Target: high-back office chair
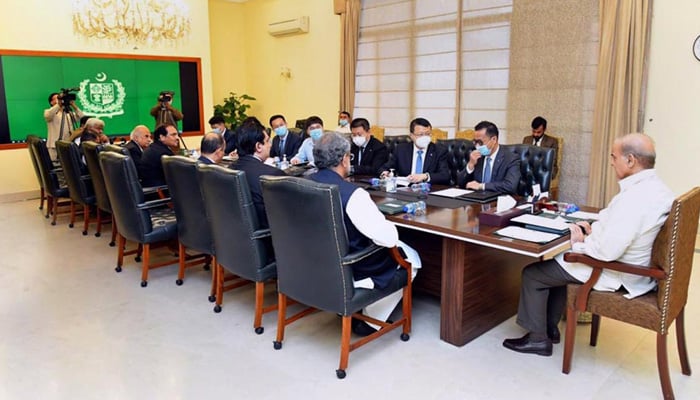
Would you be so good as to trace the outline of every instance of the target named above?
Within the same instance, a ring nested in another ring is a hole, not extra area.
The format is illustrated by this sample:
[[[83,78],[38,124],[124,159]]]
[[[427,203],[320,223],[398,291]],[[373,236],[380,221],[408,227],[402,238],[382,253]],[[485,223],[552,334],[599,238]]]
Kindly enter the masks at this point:
[[[125,243],[127,239],[141,244],[143,249],[141,286],[146,287],[148,283],[148,271],[152,269],[173,264],[170,260],[151,265],[150,252],[152,244],[175,240],[177,236],[177,226],[174,211],[164,206],[170,202],[169,198],[145,202],[144,196],[133,161],[130,157],[113,151],[103,151],[99,155],[108,195],[119,233],[117,272],[122,270]]]
[[[56,142],[56,150],[63,169],[71,200],[71,214],[69,228],[74,226],[76,212],[75,207],[76,203],[82,206],[83,220],[83,229],[82,234],[87,235],[90,222],[90,214],[92,207],[96,205],[96,200],[90,176],[81,169],[81,156],[77,145],[68,141],[60,140]]]
[[[698,228],[698,220],[700,212],[700,187],[696,187],[674,201],[668,217],[656,238],[653,245],[650,266],[638,266],[614,262],[604,262],[582,254],[572,253],[565,254],[565,260],[572,262],[581,262],[592,267],[593,271],[588,281],[583,284],[568,284],[567,289],[567,321],[562,372],[566,374],[570,373],[578,312],[588,311],[593,313],[590,341],[591,346],[596,346],[601,315],[648,329],[657,332],[657,363],[664,399],[674,399],[669,372],[666,341],[669,327],[675,320],[677,341],[682,373],[689,376],[691,372],[686,348],[684,328],[684,308],[687,301],[690,277],[692,268],[695,238]],[[658,280],[658,291],[653,291],[630,300],[624,297],[625,291],[605,292],[591,290],[604,269],[650,277]]]
[[[176,216],[179,245],[178,251],[179,259],[179,267],[176,285],[183,285],[185,268],[203,263],[200,259],[204,258],[205,269],[209,269],[209,264],[214,253],[214,245],[208,221],[204,213],[204,205],[200,191],[199,181],[197,175],[196,161],[188,157],[180,156],[164,156],[161,160]],[[194,256],[187,255],[186,248],[201,253]]]
[[[102,149],[102,145],[91,141],[81,142],[81,145],[89,173],[91,177],[93,187],[96,200],[97,216],[97,228],[95,236],[100,238],[103,219],[103,212],[111,218],[112,226],[112,235],[109,245],[114,247],[116,239],[117,228],[112,215],[111,207],[106,189],[102,172],[100,167],[98,154]]]
[[[385,128],[380,126],[371,126],[369,131],[371,135],[379,141],[382,142],[384,141],[385,133]]]
[[[47,199],[47,205],[45,217],[49,218],[49,214],[53,214],[51,225],[56,225],[56,221],[59,210],[58,206],[69,205],[70,201],[68,187],[60,184],[59,174],[63,174],[62,169],[56,168],[52,161],[44,140],[32,140],[29,144],[36,158],[42,179],[42,185],[44,186]],[[64,199],[69,201],[60,201]]]
[[[45,191],[40,172],[38,162],[33,150],[32,150],[30,142],[34,141],[41,140],[38,136],[34,135],[28,135],[25,140],[32,164],[39,184],[40,190],[40,204],[39,209],[43,210],[44,201],[46,200],[46,196]]]
[[[383,141],[387,148],[391,157],[393,153],[396,147],[399,143],[411,143],[410,135],[395,135],[393,136],[385,136]]]
[[[431,135],[431,140],[434,144],[435,143],[439,140],[445,140],[449,137],[447,131],[442,130],[438,128],[432,128]]]
[[[521,172],[517,190],[517,194],[523,196],[527,196],[532,194],[532,185],[538,183],[542,192],[548,192],[550,189],[555,153],[554,149],[521,144],[514,144],[512,145],[501,145],[500,147],[508,151],[512,151],[520,157],[520,170]]]
[[[287,319],[286,306],[288,297],[315,308],[342,315],[341,354],[337,377],[345,378],[349,352],[399,327],[403,329],[401,340],[408,340],[411,327],[411,265],[401,257],[397,248],[391,249],[391,254],[401,267],[397,269],[393,280],[389,287],[383,290],[354,288],[352,269],[354,263],[384,248],[376,246],[350,254],[340,195],[337,185],[327,185],[300,178],[263,176],[261,181],[278,269],[278,328],[275,349],[281,349],[286,325],[309,313],[307,309]],[[358,314],[364,307],[396,291],[403,287],[403,317],[391,324]],[[354,343],[350,343],[351,317],[371,322],[380,326],[380,330]],[[314,246],[312,254],[300,250],[308,247],[309,242]]]
[[[462,139],[470,141],[474,140],[475,131],[472,129],[467,129],[460,131],[456,132],[455,137],[457,139]]]
[[[458,172],[464,170],[469,160],[469,154],[474,148],[472,141],[461,139],[447,139],[445,140],[439,140],[437,143],[446,147],[448,156],[447,160],[448,162],[448,167],[450,171],[450,186],[456,185]]]
[[[198,164],[197,171],[207,217],[216,252],[215,276],[217,280],[217,301],[215,312],[220,312],[224,277],[224,269],[246,280],[256,282],[254,329],[257,334],[263,333],[262,318],[263,314],[278,309],[276,304],[265,307],[263,301],[265,284],[276,277],[276,264],[270,248],[270,229],[260,229],[259,222],[244,172],[213,165]]]

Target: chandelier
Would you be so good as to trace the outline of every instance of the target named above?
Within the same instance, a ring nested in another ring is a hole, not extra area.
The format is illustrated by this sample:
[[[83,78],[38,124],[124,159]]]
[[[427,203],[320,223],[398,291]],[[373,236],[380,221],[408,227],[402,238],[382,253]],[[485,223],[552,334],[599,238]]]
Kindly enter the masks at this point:
[[[183,0],[73,0],[73,32],[90,39],[104,39],[120,45],[133,44],[147,44],[151,45],[163,43],[174,44],[190,33],[189,9]]]

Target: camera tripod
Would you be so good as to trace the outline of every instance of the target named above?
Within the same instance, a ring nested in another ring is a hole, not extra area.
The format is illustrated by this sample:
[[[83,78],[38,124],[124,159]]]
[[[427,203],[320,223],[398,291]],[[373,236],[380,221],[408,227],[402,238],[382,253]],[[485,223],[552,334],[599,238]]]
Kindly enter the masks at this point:
[[[160,102],[161,105],[158,113],[157,122],[156,126],[167,124],[171,125],[177,128],[177,123],[175,120],[171,111],[167,109],[165,100]],[[185,143],[179,130],[178,131],[178,136],[180,142],[187,151],[188,149]]]
[[[70,128],[69,132],[67,137],[70,137],[71,132],[79,127],[79,122],[76,114],[71,108],[70,103],[64,103],[62,99],[58,100],[62,102],[61,108],[62,112],[59,135],[58,140],[63,140],[63,136],[64,130],[66,126],[66,121],[68,121]]]

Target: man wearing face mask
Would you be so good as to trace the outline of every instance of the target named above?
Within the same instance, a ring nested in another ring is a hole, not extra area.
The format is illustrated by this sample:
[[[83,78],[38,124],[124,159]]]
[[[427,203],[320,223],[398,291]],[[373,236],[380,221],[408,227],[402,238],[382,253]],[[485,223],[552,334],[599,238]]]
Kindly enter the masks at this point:
[[[347,134],[351,133],[350,123],[352,119],[350,113],[346,111],[340,111],[338,118],[338,126],[335,131],[340,133]]]
[[[305,126],[305,130],[309,135],[310,137],[304,140],[297,154],[292,158],[291,163],[295,165],[306,162],[313,164],[314,162],[313,149],[315,142],[321,139],[324,131],[323,128],[323,122],[319,116],[311,116],[306,121]]]
[[[281,161],[286,154],[288,160],[293,156],[297,154],[302,143],[302,139],[296,134],[288,130],[285,116],[277,114],[279,115],[273,115],[269,120],[270,126],[275,133],[270,151],[270,157],[278,157]]]
[[[468,163],[465,169],[457,175],[457,186],[473,190],[484,190],[508,194],[515,194],[520,177],[520,160],[515,153],[500,148],[498,141],[499,131],[494,123],[487,121],[483,121],[475,125],[474,144],[477,148],[470,153]]]
[[[236,154],[237,146],[237,139],[235,133],[231,130],[226,127],[224,118],[221,116],[215,115],[208,121],[213,132],[220,134],[223,138],[226,143],[226,146],[224,150],[225,155],[233,156]]]
[[[386,163],[389,157],[389,153],[387,147],[381,142],[372,136],[369,131],[370,125],[367,119],[363,118],[355,118],[350,125],[352,137],[351,153],[353,157],[351,161],[355,175],[368,175],[377,176],[382,165]]]
[[[413,143],[401,143],[396,146],[393,156],[380,169],[380,177],[386,177],[390,169],[394,169],[397,176],[407,176],[411,183],[426,182],[445,185],[450,184],[450,173],[447,161],[447,148],[431,142],[431,135],[432,127],[429,121],[423,118],[417,118],[410,122],[410,136]]]

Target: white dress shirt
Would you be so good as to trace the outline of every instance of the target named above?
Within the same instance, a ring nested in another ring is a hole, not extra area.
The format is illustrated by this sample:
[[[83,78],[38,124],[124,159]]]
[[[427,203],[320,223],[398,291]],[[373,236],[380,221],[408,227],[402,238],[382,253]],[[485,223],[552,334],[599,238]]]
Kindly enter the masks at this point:
[[[619,181],[620,191],[599,214],[599,220],[592,224],[592,233],[586,237],[584,241],[576,243],[572,246],[572,250],[605,261],[617,261],[634,265],[649,266],[653,243],[670,210],[674,197],[673,193],[661,180],[653,169],[647,169]],[[656,280],[648,277],[643,277],[611,270],[604,270],[594,287],[597,291],[617,291],[622,285],[629,293],[628,298],[637,297],[653,289],[656,285]],[[565,262],[561,253],[555,260],[572,276],[582,282],[588,280],[593,269],[583,264]]]
[[[500,149],[500,145],[496,148],[495,152],[491,153],[489,156],[485,156],[483,157],[490,158],[491,158],[491,167],[492,175],[493,177],[493,173],[494,163],[496,156]],[[486,165],[486,159],[484,159],[484,162],[482,168],[482,177],[484,176],[484,172]],[[466,169],[469,174],[473,173],[474,169],[470,169],[468,165],[467,165]]]
[[[387,221],[366,190],[359,188],[350,196],[345,210],[349,218],[358,230],[361,233],[373,241],[376,245],[390,248],[397,246],[399,241],[397,228],[391,222]]]

